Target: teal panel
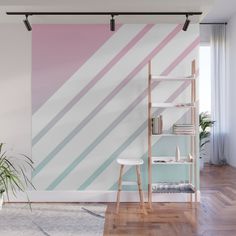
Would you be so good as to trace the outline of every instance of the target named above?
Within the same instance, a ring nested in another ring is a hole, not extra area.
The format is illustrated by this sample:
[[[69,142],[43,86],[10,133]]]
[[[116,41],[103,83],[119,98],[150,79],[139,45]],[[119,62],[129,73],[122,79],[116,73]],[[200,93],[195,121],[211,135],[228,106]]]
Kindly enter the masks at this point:
[[[190,144],[190,137],[163,137],[154,143],[152,148],[153,152],[153,156],[174,156],[175,154],[176,145],[178,145],[180,149],[181,156],[185,156],[191,151],[189,150]],[[188,165],[179,165],[181,166],[173,165],[153,165],[152,173],[153,175],[153,182],[172,181],[183,181],[189,179],[189,169]],[[147,152],[141,157],[144,161],[144,165],[141,168],[141,173],[143,189],[147,191],[148,181],[148,163]],[[123,180],[128,181],[136,181],[136,176],[135,167],[131,167],[123,176]],[[132,191],[137,190],[137,186],[123,186],[123,190],[128,191]],[[112,190],[117,190],[117,182],[109,189]],[[127,168],[129,167],[124,167]]]

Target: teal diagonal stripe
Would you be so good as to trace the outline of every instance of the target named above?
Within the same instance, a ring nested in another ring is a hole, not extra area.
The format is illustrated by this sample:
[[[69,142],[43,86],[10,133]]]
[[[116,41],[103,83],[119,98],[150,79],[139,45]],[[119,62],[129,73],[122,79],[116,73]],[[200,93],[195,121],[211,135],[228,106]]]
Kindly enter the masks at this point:
[[[147,119],[145,122],[141,124],[135,132],[118,148],[116,150],[112,155],[107,158],[105,162],[103,162],[101,166],[77,189],[82,190],[86,189],[102,172],[117,158],[134,140],[147,128]],[[188,83],[184,83],[165,101],[167,102],[171,102],[190,84]],[[158,109],[153,113],[154,115],[155,116],[160,114],[165,109]],[[154,86],[158,85],[156,84],[152,86]],[[155,87],[151,88],[153,89]]]
[[[64,178],[69,175],[86,156],[111,132],[139,103],[145,98],[147,93],[147,89],[146,89],[128,106],[125,110],[125,111],[120,114],[104,131],[87,147],[71,164],[47,187],[47,190],[53,190],[56,186],[62,182]]]
[[[101,166],[77,189],[79,190],[83,190],[87,188],[105,169],[124,151],[142,132],[146,130],[147,126],[147,120],[141,124],[130,137],[123,142],[121,146],[114,151],[106,160],[107,161],[103,162]],[[164,109],[159,109],[154,112],[154,115],[156,115],[160,114],[163,110]]]
[[[144,165],[142,165],[142,169],[141,173],[143,189],[147,190],[148,178],[148,171],[147,173],[148,167],[148,158],[147,160],[148,155],[148,151],[146,151],[140,158],[144,160]],[[130,167],[128,171],[123,175],[123,179],[135,181],[136,177],[136,175],[132,167]],[[164,142],[164,138],[162,137],[152,145],[152,150],[156,151],[154,150],[160,149],[160,145],[164,145],[166,143],[162,143]],[[117,190],[118,182],[117,180],[109,189],[110,190]],[[189,111],[188,111],[176,122],[180,122],[188,115]],[[185,166],[184,169],[186,169]],[[181,171],[183,169],[182,167]],[[130,186],[129,189],[130,191]],[[174,139],[176,139],[175,137]],[[183,144],[182,146],[184,146]],[[173,177],[173,174],[172,175]]]
[[[77,189],[79,190],[83,190],[87,188],[105,169],[124,151],[145,129],[146,131],[147,125],[147,119],[146,121],[142,123],[140,127],[129,137],[126,141],[107,158],[105,162],[103,162],[101,166]]]

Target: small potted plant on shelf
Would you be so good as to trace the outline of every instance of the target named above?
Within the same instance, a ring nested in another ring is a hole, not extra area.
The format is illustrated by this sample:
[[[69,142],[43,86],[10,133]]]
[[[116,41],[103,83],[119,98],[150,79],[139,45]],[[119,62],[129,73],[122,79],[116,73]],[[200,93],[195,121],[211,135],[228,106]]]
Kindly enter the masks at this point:
[[[4,193],[9,201],[9,193],[14,194],[12,195],[16,196],[17,192],[26,192],[27,187],[32,186],[34,189],[34,187],[30,179],[28,178],[26,173],[28,169],[32,170],[33,166],[32,167],[33,162],[30,158],[23,154],[13,155],[8,154],[8,152],[3,150],[4,143],[0,143],[0,209],[2,208],[3,200]]]
[[[213,125],[214,125],[215,121],[212,121],[211,118],[210,114],[207,112],[203,112],[199,114],[199,141],[200,165],[200,170],[202,170],[204,166],[204,156],[206,155],[206,151],[205,148],[206,144],[210,142],[210,137],[211,133],[210,130]]]

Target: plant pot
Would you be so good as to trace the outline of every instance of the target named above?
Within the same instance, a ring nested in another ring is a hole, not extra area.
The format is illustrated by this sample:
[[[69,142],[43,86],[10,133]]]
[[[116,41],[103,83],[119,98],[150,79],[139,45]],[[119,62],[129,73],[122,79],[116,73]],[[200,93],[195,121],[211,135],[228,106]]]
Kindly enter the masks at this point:
[[[3,194],[0,194],[0,210],[2,210],[3,202]]]
[[[200,158],[199,160],[200,164],[199,162],[200,170],[201,172],[204,168],[204,162],[203,158]]]

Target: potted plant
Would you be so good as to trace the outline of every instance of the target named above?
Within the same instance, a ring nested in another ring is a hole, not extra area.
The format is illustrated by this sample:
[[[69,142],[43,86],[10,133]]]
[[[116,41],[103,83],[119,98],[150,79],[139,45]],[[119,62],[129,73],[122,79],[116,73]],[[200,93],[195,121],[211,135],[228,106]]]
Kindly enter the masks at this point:
[[[200,165],[200,169],[202,170],[204,166],[204,157],[206,154],[205,145],[210,142],[210,134],[211,136],[210,130],[213,125],[214,125],[215,121],[212,121],[211,118],[210,114],[207,112],[203,112],[199,114],[199,141]]]
[[[0,210],[2,207],[3,201],[3,197],[4,193],[6,194],[8,201],[9,199],[9,193],[12,193],[15,197],[17,192],[26,192],[26,190],[29,185],[33,187],[34,188],[33,184],[27,176],[26,172],[28,168],[32,169],[33,168],[32,164],[33,164],[32,160],[30,158],[23,154],[13,155],[13,156],[7,153],[9,152],[3,150],[4,143],[0,143]]]

